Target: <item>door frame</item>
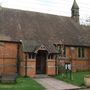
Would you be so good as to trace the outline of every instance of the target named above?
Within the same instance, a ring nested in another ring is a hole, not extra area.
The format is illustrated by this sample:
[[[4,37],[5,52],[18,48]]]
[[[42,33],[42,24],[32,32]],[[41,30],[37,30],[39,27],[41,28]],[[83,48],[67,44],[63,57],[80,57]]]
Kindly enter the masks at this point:
[[[46,74],[47,72],[47,58],[48,52],[45,50],[39,50],[36,55],[36,74]],[[46,56],[43,58],[41,57]],[[43,62],[41,61],[44,60]],[[39,65],[37,64],[41,64]],[[42,67],[41,65],[42,64]]]

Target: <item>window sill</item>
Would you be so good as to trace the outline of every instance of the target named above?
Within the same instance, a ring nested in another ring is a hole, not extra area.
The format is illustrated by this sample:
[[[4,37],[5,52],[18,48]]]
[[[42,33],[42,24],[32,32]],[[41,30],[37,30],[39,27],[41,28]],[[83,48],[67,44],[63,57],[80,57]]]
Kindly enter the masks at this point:
[[[89,58],[84,58],[86,57],[82,58],[76,58],[79,60],[87,60]]]
[[[67,57],[60,57],[60,59],[65,60],[67,60]]]

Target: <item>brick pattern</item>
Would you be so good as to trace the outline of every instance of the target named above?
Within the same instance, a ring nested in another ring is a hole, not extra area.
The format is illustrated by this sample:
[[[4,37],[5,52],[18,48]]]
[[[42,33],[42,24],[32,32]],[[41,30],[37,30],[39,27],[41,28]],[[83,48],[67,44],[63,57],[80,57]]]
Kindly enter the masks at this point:
[[[21,47],[20,45],[19,53],[18,52],[18,44],[16,43],[2,42],[4,43],[0,43],[0,73],[15,73],[17,72],[17,54],[19,54],[18,56],[19,56],[20,64],[19,69],[19,73],[20,75],[25,76],[25,65],[26,57],[26,53],[23,52],[21,48]],[[86,70],[90,70],[90,48],[85,48],[85,57],[83,58],[78,58],[77,55],[78,57],[77,52],[78,48],[76,46],[74,51],[73,54],[71,54],[70,49],[70,47],[67,47],[66,50],[67,50],[66,54],[66,58],[65,56],[64,58],[60,60],[60,65],[61,63],[64,67],[65,62],[67,62],[70,56],[72,61],[70,61],[72,64],[72,68],[73,72]],[[32,77],[34,77],[36,74],[36,59],[29,59],[27,56],[27,76]],[[47,59],[46,66],[46,74],[49,75],[53,75],[57,74],[54,72],[56,71],[55,68],[55,57],[52,59]]]
[[[87,57],[79,59],[78,60],[77,53],[77,49],[78,51],[77,46],[75,49],[73,53],[74,54],[71,54],[70,47],[67,47],[66,57],[62,58],[59,63],[63,65],[64,67],[64,65],[68,60],[68,59],[70,56],[72,61],[70,61],[72,64],[72,70],[73,72],[85,70],[90,70],[90,66],[89,63],[90,65],[90,61],[89,58],[88,60],[89,56],[90,49],[85,49],[85,56],[88,56],[88,59]],[[30,60],[32,59],[28,59],[27,65],[28,63],[27,68],[27,75],[31,77],[34,77],[36,74],[36,60],[34,59]],[[53,59],[47,59],[47,61],[46,66],[47,64],[46,69],[46,74],[49,75],[55,75],[56,74],[55,70],[56,72],[55,67],[56,69],[55,64],[55,58]],[[25,63],[25,54],[23,54],[23,62],[24,64],[22,65],[23,67]],[[20,69],[24,69],[22,70],[21,70],[24,76],[25,74],[25,68],[24,67]]]
[[[27,76],[32,77],[34,77],[36,74],[36,59],[31,59],[27,58]],[[49,75],[55,75],[55,59],[48,59],[46,65],[46,74]],[[23,53],[23,55],[24,59],[21,61],[20,68],[20,74],[23,76],[25,76],[25,53]]]
[[[27,75],[31,77],[34,77],[36,73],[36,60],[34,59],[30,59],[32,60],[28,60],[27,69]]]
[[[72,68],[73,72],[80,71],[90,70],[90,60],[75,60],[73,61],[72,62]]]
[[[55,60],[53,59],[48,59],[47,62],[47,75],[55,75]]]
[[[66,57],[62,58],[61,57],[60,64],[61,65],[63,65],[63,67],[66,62],[70,62],[72,65],[72,70],[73,72],[80,71],[90,70],[90,48],[85,48],[85,57],[83,58],[78,58],[78,52],[77,54],[78,50],[78,47],[75,47],[74,51],[71,55],[70,47],[67,47]],[[70,61],[68,61],[69,59],[70,57]]]
[[[29,77],[34,77],[36,75],[36,59],[29,59],[27,54],[27,76],[29,76]],[[26,57],[25,57],[27,53],[21,53],[22,55],[21,56],[23,56],[21,57],[22,58],[20,63],[20,75],[25,76],[25,61],[26,61]],[[22,57],[23,57],[23,58]]]
[[[13,43],[15,44],[11,43],[5,43],[7,42],[3,43],[4,44],[0,45],[0,73],[9,73],[7,74],[12,73],[16,73],[17,71],[17,67],[16,69],[17,65],[16,67],[17,63],[17,44]]]

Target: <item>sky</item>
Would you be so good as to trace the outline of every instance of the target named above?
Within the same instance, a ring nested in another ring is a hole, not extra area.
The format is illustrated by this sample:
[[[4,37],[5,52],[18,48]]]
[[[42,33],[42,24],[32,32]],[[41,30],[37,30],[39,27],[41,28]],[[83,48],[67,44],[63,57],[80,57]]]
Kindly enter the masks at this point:
[[[0,0],[0,3],[2,7],[5,7],[18,9],[27,10],[40,12],[54,14],[64,16],[71,16],[71,8],[74,0]],[[81,22],[85,22],[83,21],[88,18],[89,16],[90,18],[90,0],[76,0],[78,5],[79,5],[80,11],[80,18]]]

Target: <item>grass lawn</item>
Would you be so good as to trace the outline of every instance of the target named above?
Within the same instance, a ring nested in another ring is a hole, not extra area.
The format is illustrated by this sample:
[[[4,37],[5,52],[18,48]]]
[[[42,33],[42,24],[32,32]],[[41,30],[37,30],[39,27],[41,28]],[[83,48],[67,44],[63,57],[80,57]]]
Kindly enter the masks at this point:
[[[56,75],[55,78],[61,80],[65,81],[66,82],[74,84],[79,86],[83,86],[84,84],[84,76],[86,75],[90,75],[90,71],[86,71],[88,72],[80,72],[72,73],[71,77],[72,75],[72,79],[70,79],[70,74],[69,72],[66,76],[66,74],[60,75]]]
[[[39,84],[31,78],[28,78],[20,77],[18,78],[17,79],[17,83],[13,84],[0,84],[0,90],[45,90],[45,88]]]

